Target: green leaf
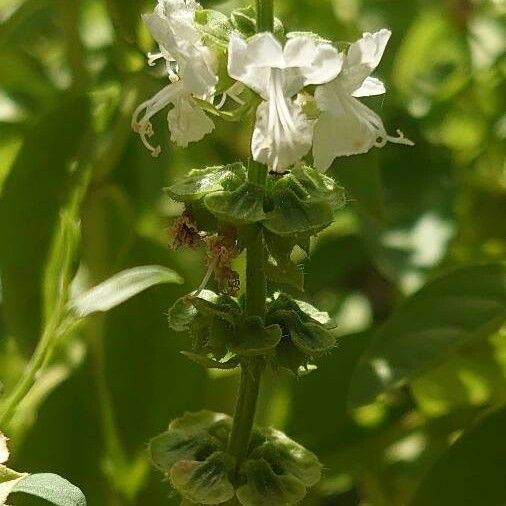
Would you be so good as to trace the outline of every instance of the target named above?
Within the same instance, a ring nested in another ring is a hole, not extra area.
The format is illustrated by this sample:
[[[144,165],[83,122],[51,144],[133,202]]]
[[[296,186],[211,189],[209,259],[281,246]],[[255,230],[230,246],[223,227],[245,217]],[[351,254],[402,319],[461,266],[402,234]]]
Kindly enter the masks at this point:
[[[59,213],[79,175],[72,172],[72,164],[88,124],[88,103],[83,97],[77,98],[59,98],[61,104],[47,115],[26,134],[24,142],[5,183],[0,200],[0,244],[9,246],[0,248],[0,266],[2,278],[3,310],[9,332],[25,347],[30,349],[39,337],[43,310],[42,290],[42,278],[59,218]]]
[[[358,407],[372,402],[375,397],[386,390],[403,384],[411,378],[434,366],[467,343],[489,336],[503,324],[506,316],[506,267],[502,264],[487,264],[461,268],[443,276],[430,283],[409,299],[386,323],[375,336],[370,347],[363,356],[353,376],[350,393],[350,403],[352,407]]]
[[[264,191],[263,187],[252,182],[246,182],[233,192],[226,191],[218,192],[205,197],[204,203],[208,210],[218,218],[224,221],[235,224],[250,224],[260,222],[266,217],[263,209],[264,197]]]
[[[242,163],[237,163],[229,165],[212,167],[200,170],[192,170],[187,177],[180,179],[171,186],[165,189],[171,198],[177,201],[189,203],[199,200],[210,193],[238,188],[237,187],[246,180],[246,170]]]
[[[56,506],[86,506],[86,500],[84,495],[81,490],[63,478],[55,474],[45,473],[29,475],[17,482],[11,493],[20,492],[44,499]]]
[[[501,409],[481,418],[476,424],[463,434],[433,467],[424,478],[409,506],[447,506],[455,503],[464,506],[484,505],[489,506],[503,506],[506,502],[506,481],[504,477],[504,470],[506,466],[506,447],[504,435],[504,430],[506,426],[506,408]]]
[[[69,305],[70,310],[73,311],[78,318],[83,318],[97,312],[105,312],[119,305],[152,286],[169,283],[183,284],[182,278],[172,270],[161,266],[142,266],[126,270],[119,273],[81,295],[74,298]]]

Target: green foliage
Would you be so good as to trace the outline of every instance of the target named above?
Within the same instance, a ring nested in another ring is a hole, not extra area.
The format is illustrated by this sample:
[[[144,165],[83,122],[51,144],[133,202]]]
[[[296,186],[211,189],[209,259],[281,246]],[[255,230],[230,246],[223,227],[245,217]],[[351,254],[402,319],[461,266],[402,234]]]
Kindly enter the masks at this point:
[[[18,481],[12,490],[12,493],[23,493],[42,498],[56,506],[86,506],[86,499],[81,491],[66,480],[57,475],[44,473],[45,474],[37,474],[29,475]]]
[[[466,504],[486,504],[492,506],[503,504],[506,491],[506,487],[501,470],[506,462],[506,453],[505,446],[501,443],[504,439],[504,428],[506,421],[506,410],[503,408],[485,415],[474,424],[435,465],[423,480],[410,505],[417,506],[428,504],[436,506],[455,503]]]
[[[461,268],[430,283],[406,302],[377,333],[369,349],[364,356],[356,371],[351,387],[350,400],[355,407],[372,402],[377,395],[386,389],[401,385],[409,379],[441,361],[469,342],[487,337],[501,327],[506,319],[506,269],[502,263]]]
[[[170,283],[183,284],[182,278],[172,270],[159,266],[143,266],[124,271],[115,275],[99,285],[71,300],[69,306],[70,311],[74,314],[76,318],[83,318],[98,312],[106,312],[124,302],[143,291],[153,286],[166,283]]]

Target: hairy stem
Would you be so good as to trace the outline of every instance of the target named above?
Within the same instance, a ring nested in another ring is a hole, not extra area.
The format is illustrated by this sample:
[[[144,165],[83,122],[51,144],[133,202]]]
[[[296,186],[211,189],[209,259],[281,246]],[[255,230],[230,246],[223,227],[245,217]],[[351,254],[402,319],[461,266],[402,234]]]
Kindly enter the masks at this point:
[[[263,364],[262,359],[252,359],[241,363],[241,380],[229,444],[229,451],[236,459],[236,470],[247,457],[255,416],[260,386]],[[263,235],[261,227],[255,227],[247,244],[246,253],[246,296],[245,313],[247,317],[259,317],[264,320],[266,304],[266,279],[264,261],[266,253]],[[274,18],[273,11],[273,0],[257,0],[257,32],[273,31]],[[248,171],[248,180],[265,187],[267,175],[267,168],[255,162],[251,162]]]
[[[272,32],[274,24],[274,16],[273,12],[274,6],[274,0],[257,0],[257,32]]]

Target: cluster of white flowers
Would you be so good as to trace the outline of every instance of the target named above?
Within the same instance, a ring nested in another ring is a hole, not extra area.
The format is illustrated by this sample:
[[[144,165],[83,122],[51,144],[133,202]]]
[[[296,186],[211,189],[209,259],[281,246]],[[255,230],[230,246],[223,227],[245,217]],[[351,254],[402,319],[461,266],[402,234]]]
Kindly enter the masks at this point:
[[[329,168],[336,157],[365,153],[373,147],[383,147],[388,141],[400,144],[413,145],[399,130],[397,137],[388,135],[380,117],[356,98],[385,94],[383,82],[370,76],[380,63],[391,34],[389,30],[383,29],[373,34],[365,33],[361,39],[351,45],[346,53],[339,52],[330,42],[305,33],[288,34],[285,46],[271,33],[259,33],[247,39],[237,32],[230,35],[228,50],[228,75],[257,93],[263,99],[257,109],[251,149],[254,160],[267,165],[271,171],[284,172],[308,154],[312,147],[315,167],[323,171]],[[150,118],[169,104],[174,105],[167,116],[173,142],[181,146],[201,139],[213,130],[214,125],[195,99],[214,102],[218,80],[216,56],[203,43],[194,21],[195,12],[202,7],[193,0],[159,0],[154,13],[144,17],[147,27],[159,45],[161,52],[150,56],[150,62],[162,57],[166,60],[167,72],[171,83],[152,98],[139,106],[134,115],[133,126],[154,156],[161,150],[151,145],[147,139],[153,134]],[[303,105],[308,95],[300,93],[309,85],[316,86],[313,97],[319,112],[318,119],[311,119],[304,114]]]

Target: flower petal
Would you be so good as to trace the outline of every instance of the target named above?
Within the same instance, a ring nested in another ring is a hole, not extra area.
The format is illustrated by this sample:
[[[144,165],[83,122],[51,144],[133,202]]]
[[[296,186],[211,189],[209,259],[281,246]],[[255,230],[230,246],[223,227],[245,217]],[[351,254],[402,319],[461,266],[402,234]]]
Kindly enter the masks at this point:
[[[155,13],[145,14],[142,17],[147,28],[151,35],[158,44],[162,48],[174,58],[177,58],[179,54],[179,49],[174,33],[170,28],[168,20]]]
[[[264,102],[257,108],[257,119],[252,140],[252,153],[255,160],[266,165],[273,171],[282,172],[299,161],[310,149],[312,140],[313,124],[304,114],[301,105],[297,102],[289,99],[282,104],[276,103],[276,101]]]
[[[208,63],[210,58],[206,48],[199,48],[189,45],[186,49],[187,59],[180,67],[180,77],[186,91],[198,97],[208,96],[212,94],[218,81],[218,77],[211,69]]]
[[[200,39],[200,35],[194,24],[195,12],[201,8],[200,4],[193,0],[159,0],[154,12],[168,23],[168,27],[174,34],[177,40],[185,40],[196,44]]]
[[[379,65],[391,35],[391,30],[383,29],[373,34],[369,33],[364,33],[362,38],[351,45],[347,55],[348,63],[350,66],[362,64],[366,65],[370,68],[371,72]]]
[[[386,93],[386,89],[382,81],[376,78],[372,77],[367,77],[362,84],[356,91],[352,93],[352,96],[357,97],[375,96],[384,94]]]
[[[255,35],[247,41],[248,49],[248,59],[257,67],[267,67],[284,68],[286,64],[282,45],[271,32],[263,32]]]
[[[181,147],[187,147],[190,142],[195,142],[199,141],[206,135],[212,132],[215,126],[211,119],[207,116],[191,97],[181,97],[176,101],[173,109],[169,112],[167,117],[170,131],[171,131],[171,140]]]
[[[380,62],[391,34],[389,30],[383,29],[373,34],[365,33],[361,39],[351,45],[345,59],[343,70],[339,78],[342,87],[350,94],[354,94],[360,89],[364,82],[376,68]]]
[[[337,93],[333,84],[317,88],[315,95],[318,105],[325,107],[315,127],[313,150],[315,165],[319,170],[326,171],[336,157],[365,153],[375,146],[378,138],[386,135],[380,118],[372,111],[352,97],[344,93]],[[327,104],[332,103],[332,109],[328,110]]]
[[[284,53],[287,67],[299,67],[299,71],[303,79],[303,86],[314,84],[323,84],[331,81],[340,73],[343,63],[343,58],[338,52],[336,48],[329,43],[323,42],[319,42],[312,37],[308,36],[297,36],[289,39],[285,46]],[[287,95],[292,95],[300,91],[300,88],[293,92]]]
[[[251,59],[249,52],[249,48],[248,43],[237,34],[231,34],[229,43],[228,74],[233,78],[249,87],[261,96],[265,101],[268,97],[268,88],[270,79],[271,69],[267,67],[263,68],[258,68]]]

